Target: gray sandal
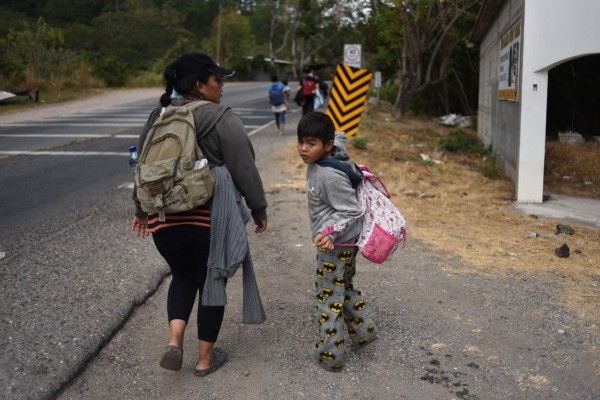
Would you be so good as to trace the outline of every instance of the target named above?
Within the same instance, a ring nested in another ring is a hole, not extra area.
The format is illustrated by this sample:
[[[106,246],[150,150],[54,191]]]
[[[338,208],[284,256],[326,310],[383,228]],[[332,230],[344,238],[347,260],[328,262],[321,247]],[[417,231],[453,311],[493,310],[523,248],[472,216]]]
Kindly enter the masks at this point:
[[[183,349],[177,346],[173,345],[169,345],[164,348],[164,352],[160,361],[159,365],[163,368],[169,370],[177,371],[182,368],[183,354]]]
[[[213,357],[211,365],[207,368],[201,369],[196,368],[194,372],[195,376],[203,377],[215,371],[225,364],[227,360],[227,354],[221,348],[215,347],[213,350]]]

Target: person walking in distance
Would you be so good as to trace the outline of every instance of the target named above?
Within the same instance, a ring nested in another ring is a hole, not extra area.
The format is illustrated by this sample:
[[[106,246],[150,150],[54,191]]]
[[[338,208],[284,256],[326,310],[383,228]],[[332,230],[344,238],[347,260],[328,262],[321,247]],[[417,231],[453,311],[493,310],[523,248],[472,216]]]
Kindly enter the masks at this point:
[[[313,70],[309,67],[304,67],[303,72],[304,76],[300,81],[300,89],[302,93],[304,100],[304,104],[302,107],[304,115],[314,110],[314,103],[316,94],[319,89],[319,85],[317,80],[314,76]]]
[[[345,150],[346,135],[342,132],[336,132],[333,122],[329,116],[320,112],[311,112],[302,117],[297,128],[297,150],[304,163],[308,165],[306,179],[309,217],[312,241],[317,253],[315,264],[315,323],[318,327],[316,342],[312,352],[313,359],[323,368],[331,372],[340,372],[344,365],[346,341],[345,337],[346,330],[351,340],[353,347],[359,349],[378,339],[375,326],[369,314],[367,304],[361,292],[355,289],[353,281],[356,270],[356,257],[358,249],[355,245],[361,232],[363,211],[357,197],[356,190],[346,173],[327,165],[326,159],[334,158],[355,174],[362,175]]]
[[[163,215],[144,212],[135,190],[133,196],[136,207],[131,230],[140,237],[151,235],[158,251],[168,264],[172,273],[167,302],[167,313],[169,325],[169,338],[159,364],[168,371],[182,369],[184,335],[195,300],[198,294],[197,330],[199,355],[195,362],[195,375],[204,376],[217,370],[226,362],[227,356],[224,350],[215,346],[224,316],[226,297],[224,291],[229,271],[219,272],[223,265],[220,261],[234,252],[241,253],[240,246],[246,251],[243,267],[250,262],[248,273],[252,274],[245,224],[250,216],[238,198],[242,195],[256,225],[255,232],[260,233],[267,229],[267,204],[261,178],[256,166],[254,151],[240,118],[228,107],[220,105],[223,88],[222,78],[233,75],[234,71],[221,67],[206,53],[191,53],[183,55],[167,67],[164,73],[166,87],[159,106],[150,115],[141,133],[138,147],[141,155],[145,145],[154,146],[145,142],[149,132],[154,129],[153,124],[163,113],[170,114],[178,108],[183,112],[185,107],[191,110],[195,124],[196,142],[204,155],[216,182],[213,197],[208,203],[187,211]],[[265,320],[264,311],[256,289],[254,300],[258,300],[258,304],[253,310],[253,317],[244,322],[261,323]],[[232,232],[242,232],[240,240],[230,240]],[[233,220],[240,221],[233,225],[223,226]],[[194,102],[204,102],[195,109]]]
[[[278,76],[274,75],[270,78],[272,83],[268,89],[269,99],[275,119],[275,122],[279,135],[283,135],[285,130],[286,114],[288,107],[288,102],[285,93],[285,85],[279,81]]]

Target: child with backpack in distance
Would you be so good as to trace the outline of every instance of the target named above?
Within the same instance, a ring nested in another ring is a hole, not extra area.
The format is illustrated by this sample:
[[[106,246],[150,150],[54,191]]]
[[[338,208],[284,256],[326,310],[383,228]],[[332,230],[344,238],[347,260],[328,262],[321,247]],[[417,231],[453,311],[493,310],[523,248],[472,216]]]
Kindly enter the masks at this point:
[[[313,69],[307,66],[303,68],[303,72],[304,76],[299,83],[300,85],[299,94],[301,94],[303,115],[305,115],[310,112],[314,111],[314,103],[316,94],[319,89],[319,84],[317,79],[315,78]]]
[[[271,77],[272,84],[268,87],[269,99],[275,118],[275,122],[279,135],[283,135],[285,130],[286,114],[288,107],[288,102],[285,95],[285,85],[279,81],[278,76],[275,75]]]
[[[356,183],[351,182],[349,176],[341,170],[318,164],[329,158],[336,158],[361,177],[361,172],[351,160],[345,150],[346,135],[342,132],[336,132],[333,122],[328,115],[318,112],[311,112],[303,116],[297,127],[297,147],[300,157],[307,166],[307,188],[308,208],[313,245],[317,248],[317,254],[315,268],[315,302],[316,306],[315,323],[319,324],[317,341],[312,351],[313,359],[322,367],[331,372],[339,372],[343,369],[345,354],[345,332],[347,331],[354,348],[362,348],[377,339],[374,323],[370,317],[364,297],[353,286],[358,247],[354,246],[362,230],[362,209],[355,189]],[[351,221],[333,232],[332,227],[340,220]]]

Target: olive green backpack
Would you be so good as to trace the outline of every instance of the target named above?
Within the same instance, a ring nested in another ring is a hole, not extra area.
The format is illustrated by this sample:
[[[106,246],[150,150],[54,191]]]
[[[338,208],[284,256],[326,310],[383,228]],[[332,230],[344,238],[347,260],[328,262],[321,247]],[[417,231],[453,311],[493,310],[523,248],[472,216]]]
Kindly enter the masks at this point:
[[[210,171],[208,163],[198,145],[193,110],[210,103],[206,101],[197,101],[181,106],[168,106],[150,128],[137,164],[134,176],[138,198],[144,211],[158,214],[161,222],[165,221],[165,214],[186,211],[207,203],[212,197],[214,192],[215,181]]]

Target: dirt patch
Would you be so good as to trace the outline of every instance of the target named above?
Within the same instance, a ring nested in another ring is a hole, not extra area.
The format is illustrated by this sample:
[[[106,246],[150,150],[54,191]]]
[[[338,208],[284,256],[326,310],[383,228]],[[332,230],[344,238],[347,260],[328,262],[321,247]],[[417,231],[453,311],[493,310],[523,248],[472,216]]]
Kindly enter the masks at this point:
[[[563,289],[561,302],[578,309],[582,318],[600,321],[600,270],[598,263],[600,256],[600,230],[570,223],[575,230],[575,235],[555,234],[558,220],[536,218],[519,213],[512,207],[514,202],[514,184],[507,178],[488,179],[482,175],[483,156],[473,154],[449,153],[438,151],[439,140],[447,136],[451,129],[426,121],[415,119],[395,120],[386,108],[371,108],[364,112],[359,137],[366,138],[366,148],[358,149],[350,145],[348,149],[355,162],[367,165],[385,181],[395,203],[404,214],[409,224],[409,246],[411,237],[419,240],[436,249],[461,258],[469,272],[493,275],[517,274],[543,276],[554,281]],[[287,164],[296,178],[280,185],[299,188],[303,187],[305,168],[294,147],[289,147],[281,157],[296,162]],[[571,250],[570,258],[560,258],[555,255],[555,249],[566,243]],[[465,272],[455,268],[446,268],[446,272],[456,274]]]

